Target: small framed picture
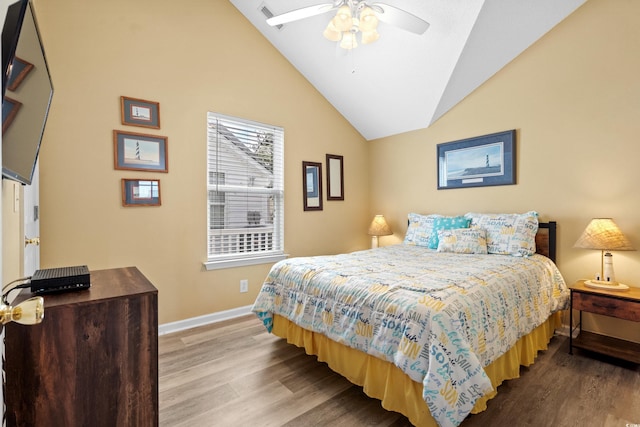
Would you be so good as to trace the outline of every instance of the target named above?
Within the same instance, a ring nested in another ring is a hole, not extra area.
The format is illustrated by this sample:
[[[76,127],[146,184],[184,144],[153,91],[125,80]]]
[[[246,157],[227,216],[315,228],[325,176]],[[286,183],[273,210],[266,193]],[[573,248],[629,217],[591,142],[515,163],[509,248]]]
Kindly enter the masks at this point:
[[[343,161],[343,156],[340,155],[326,154],[327,187],[327,200],[330,201],[337,200],[344,201],[344,184]]]
[[[145,100],[132,98],[121,96],[121,120],[123,125],[130,125],[158,129],[160,128],[159,103]]]
[[[168,172],[168,158],[167,153],[168,137],[151,135],[114,130],[113,134],[114,140],[114,168],[117,169],[143,171],[164,172]]]
[[[11,124],[19,110],[22,105],[22,103],[10,98],[5,96],[2,105],[2,133],[4,134]]]
[[[322,179],[322,174],[321,163],[304,161],[302,163],[303,169],[302,173],[303,185],[303,211],[319,211],[323,210]]]
[[[15,91],[23,80],[34,67],[34,65],[16,56],[13,61],[11,66],[11,70],[7,84],[7,89],[11,91]]]
[[[126,179],[122,179],[122,203],[124,207],[135,206],[160,206],[161,204],[160,180]]]

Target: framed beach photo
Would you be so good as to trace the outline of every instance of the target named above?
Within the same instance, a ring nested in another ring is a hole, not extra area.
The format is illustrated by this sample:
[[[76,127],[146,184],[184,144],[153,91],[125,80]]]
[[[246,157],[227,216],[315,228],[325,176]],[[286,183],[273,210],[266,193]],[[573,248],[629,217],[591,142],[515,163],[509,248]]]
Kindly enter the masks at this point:
[[[124,207],[133,206],[160,206],[161,204],[160,181],[156,179],[146,180],[148,179],[121,179],[122,195],[122,203]]]
[[[159,103],[145,100],[121,96],[121,120],[123,125],[130,125],[158,129],[160,129]]]
[[[167,153],[168,137],[151,135],[113,130],[114,146],[114,169],[161,172],[168,172],[168,157]]]
[[[437,145],[437,151],[438,189],[445,189],[505,185],[511,185],[516,183],[516,159],[515,130],[501,132]]]

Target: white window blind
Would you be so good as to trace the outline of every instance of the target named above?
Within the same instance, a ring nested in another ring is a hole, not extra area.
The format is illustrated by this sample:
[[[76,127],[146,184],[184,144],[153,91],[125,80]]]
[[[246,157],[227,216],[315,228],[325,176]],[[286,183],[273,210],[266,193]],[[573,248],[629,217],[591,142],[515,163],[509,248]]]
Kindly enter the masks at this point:
[[[284,258],[284,199],[283,158],[284,132],[282,128],[209,112],[207,118],[208,152],[207,184],[208,194],[208,261],[204,264],[210,269],[266,262]]]

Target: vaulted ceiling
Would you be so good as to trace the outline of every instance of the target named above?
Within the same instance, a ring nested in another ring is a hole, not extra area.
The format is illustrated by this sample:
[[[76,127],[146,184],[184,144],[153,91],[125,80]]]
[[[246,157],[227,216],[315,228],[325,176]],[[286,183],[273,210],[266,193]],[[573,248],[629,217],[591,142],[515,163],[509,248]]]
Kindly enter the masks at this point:
[[[285,24],[280,29],[266,24],[265,7],[274,15],[322,3],[331,3],[331,0],[229,0],[273,45],[368,141],[417,129],[426,128],[575,10],[587,0],[387,0],[382,2],[404,10],[426,21],[431,25],[421,36],[381,21],[378,27],[380,40],[346,51],[323,37],[323,31],[334,15],[333,11]]]

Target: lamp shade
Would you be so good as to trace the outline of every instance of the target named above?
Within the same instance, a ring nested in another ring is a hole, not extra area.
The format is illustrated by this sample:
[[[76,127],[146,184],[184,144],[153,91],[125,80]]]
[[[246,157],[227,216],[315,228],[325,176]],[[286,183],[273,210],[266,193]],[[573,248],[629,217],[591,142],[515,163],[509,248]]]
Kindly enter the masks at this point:
[[[370,225],[368,230],[368,234],[374,236],[382,236],[391,235],[392,233],[390,226],[387,223],[383,215],[376,215]]]
[[[342,36],[342,32],[337,29],[333,23],[333,21],[330,21],[323,33],[324,37],[328,39],[329,40],[337,42],[341,40]]]
[[[574,245],[575,248],[592,249],[607,251],[611,250],[616,251],[631,251],[635,249],[621,231],[615,222],[610,218],[593,218]]]
[[[365,32],[375,31],[377,27],[378,23],[378,19],[374,11],[370,7],[366,7],[360,12],[359,23],[359,27],[360,31]]]
[[[371,43],[379,39],[380,35],[379,34],[376,30],[371,30],[373,31],[362,32],[361,35],[361,40],[362,44],[366,44]]]
[[[353,24],[350,6],[342,5],[338,10],[335,17],[333,19],[333,25],[340,31],[349,31]]]
[[[355,32],[344,32],[343,35],[342,41],[341,41],[339,46],[344,49],[349,50],[357,47],[358,45]]]

